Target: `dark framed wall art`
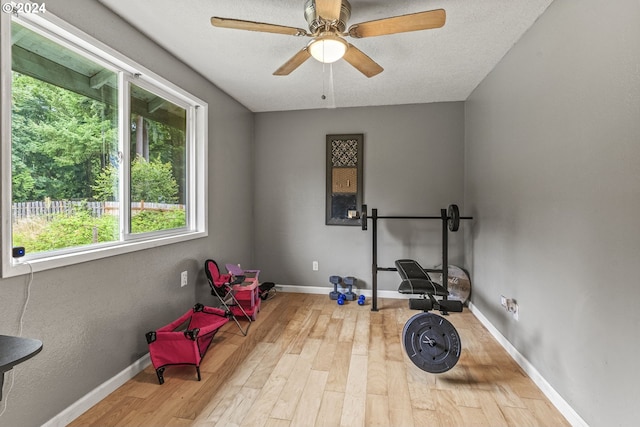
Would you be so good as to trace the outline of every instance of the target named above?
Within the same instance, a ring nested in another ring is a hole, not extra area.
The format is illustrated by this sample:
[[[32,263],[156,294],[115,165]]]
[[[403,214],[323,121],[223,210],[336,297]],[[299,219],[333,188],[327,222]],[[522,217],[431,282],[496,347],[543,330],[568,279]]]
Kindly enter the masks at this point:
[[[341,135],[326,135],[326,142],[326,225],[360,225],[360,207],[363,201],[363,134],[343,134]]]

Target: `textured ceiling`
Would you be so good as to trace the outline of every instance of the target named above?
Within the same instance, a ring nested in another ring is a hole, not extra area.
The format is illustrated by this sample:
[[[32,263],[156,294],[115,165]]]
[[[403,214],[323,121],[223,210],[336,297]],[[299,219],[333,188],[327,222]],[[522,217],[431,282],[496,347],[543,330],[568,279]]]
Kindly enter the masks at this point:
[[[441,8],[446,9],[446,22],[443,28],[415,32],[348,40],[385,69],[381,74],[368,79],[342,59],[329,67],[310,58],[288,76],[272,76],[273,72],[308,43],[308,38],[212,27],[209,20],[213,16],[248,20],[307,29],[304,13],[305,0],[135,0],[99,0],[106,6],[193,68],[253,112],[422,103],[464,100],[544,11],[553,0],[410,0],[400,1],[350,0],[352,11],[347,25],[394,16]]]

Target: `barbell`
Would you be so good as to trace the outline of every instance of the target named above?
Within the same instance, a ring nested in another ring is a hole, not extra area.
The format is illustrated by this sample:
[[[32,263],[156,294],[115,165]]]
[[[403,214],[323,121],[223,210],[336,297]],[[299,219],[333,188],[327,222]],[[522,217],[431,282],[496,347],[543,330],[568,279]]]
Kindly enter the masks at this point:
[[[378,216],[377,213],[374,217],[367,214],[367,205],[363,203],[361,211],[361,224],[363,232],[367,230],[367,220],[370,219],[438,219],[447,221],[448,229],[453,232],[458,231],[460,224],[460,220],[464,220],[473,219],[473,217],[461,217],[458,206],[454,204],[449,205],[445,216],[444,210],[442,216]]]

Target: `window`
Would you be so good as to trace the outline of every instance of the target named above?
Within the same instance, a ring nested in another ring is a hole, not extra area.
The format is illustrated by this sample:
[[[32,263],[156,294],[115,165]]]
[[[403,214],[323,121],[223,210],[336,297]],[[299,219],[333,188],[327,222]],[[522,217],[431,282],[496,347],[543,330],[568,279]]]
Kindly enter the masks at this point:
[[[131,83],[130,90],[131,117],[130,170],[130,227],[131,233],[141,233],[166,229],[186,227],[185,203],[186,185],[186,109]]]
[[[15,22],[12,24],[11,123],[11,162],[12,246],[25,246],[27,254],[37,254],[73,247],[118,240],[119,220],[117,215],[104,214],[104,205],[99,199],[94,185],[104,170],[110,167],[118,152],[118,97],[117,74],[101,65]]]
[[[24,273],[25,267],[11,257],[11,247],[24,246],[33,271],[42,270],[159,245],[206,236],[206,104],[177,87],[53,17],[2,15],[0,55],[3,78],[1,106],[2,130],[2,217],[12,221],[2,221],[2,276],[6,277]]]

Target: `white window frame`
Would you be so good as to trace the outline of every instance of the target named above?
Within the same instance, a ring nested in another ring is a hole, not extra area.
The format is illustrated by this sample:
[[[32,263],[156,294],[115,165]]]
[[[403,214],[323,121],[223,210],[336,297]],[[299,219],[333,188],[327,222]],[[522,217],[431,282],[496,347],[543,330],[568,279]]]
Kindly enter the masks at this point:
[[[186,110],[187,119],[186,138],[186,166],[187,174],[186,191],[187,195],[186,200],[190,200],[190,190],[193,186],[189,177],[191,168],[190,159],[195,148],[196,140],[192,124],[194,124],[195,107],[172,95],[162,90],[156,85],[150,84],[138,76],[129,76],[125,75],[123,84],[119,88],[120,93],[124,99],[125,108],[121,109],[122,113],[119,119],[124,125],[121,129],[125,131],[121,138],[122,164],[131,165],[130,149],[124,149],[132,144],[130,138],[131,120],[130,104],[128,101],[131,97],[131,84],[161,97]],[[131,221],[131,202],[130,197],[126,197],[121,201],[123,208],[120,215],[121,230],[125,230],[121,240],[138,240],[168,233],[179,233],[190,229],[191,219],[190,215],[192,210],[188,202],[186,206],[186,213],[187,225],[183,228],[172,230],[164,230],[132,234],[130,229]],[[121,168],[120,185],[120,194],[129,194],[131,181],[129,176],[130,168]]]
[[[6,13],[0,14],[0,107],[0,171],[1,175],[0,200],[2,266],[2,277],[6,278],[75,264],[150,248],[204,237],[208,236],[208,104],[203,101],[50,13],[43,14],[26,14],[16,17]],[[178,229],[131,235],[128,229],[130,210],[128,192],[130,167],[121,168],[120,179],[120,241],[64,249],[49,253],[27,254],[23,259],[12,258],[11,137],[11,26],[12,19],[25,26],[117,72],[119,83],[119,148],[123,155],[122,164],[130,165],[128,145],[130,137],[129,82],[162,96],[187,110],[187,127],[186,160],[187,180],[186,191],[187,227]]]

